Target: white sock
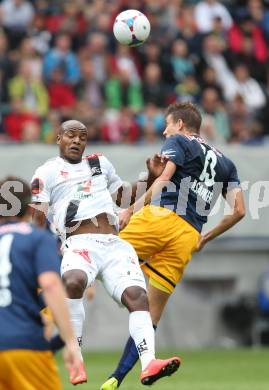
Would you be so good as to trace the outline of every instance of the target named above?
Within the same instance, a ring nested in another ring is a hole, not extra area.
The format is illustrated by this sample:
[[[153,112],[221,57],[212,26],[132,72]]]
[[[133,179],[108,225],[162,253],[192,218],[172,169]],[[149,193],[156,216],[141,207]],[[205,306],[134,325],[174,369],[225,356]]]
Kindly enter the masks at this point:
[[[78,344],[80,348],[80,352],[81,351],[82,343],[82,336],[83,326],[85,318],[85,312],[83,302],[83,298],[77,299],[73,299],[67,298],[67,303],[69,308],[70,316],[71,321],[75,335],[77,338]],[[81,359],[83,360],[82,353],[81,355]]]
[[[153,327],[151,318],[149,312],[145,311],[137,311],[130,313],[129,320],[129,328],[130,334],[134,341],[138,352],[142,368],[143,371],[151,360],[155,358],[155,333]]]

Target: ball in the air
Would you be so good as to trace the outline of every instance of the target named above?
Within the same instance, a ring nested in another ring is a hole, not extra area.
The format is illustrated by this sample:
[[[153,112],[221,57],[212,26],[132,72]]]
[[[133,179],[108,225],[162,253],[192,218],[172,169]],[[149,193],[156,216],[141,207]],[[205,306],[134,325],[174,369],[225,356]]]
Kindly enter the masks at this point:
[[[142,12],[135,10],[127,10],[120,13],[116,18],[113,27],[113,32],[115,37],[120,44],[127,45],[133,47],[143,44],[148,37],[150,33],[150,23],[148,19]]]

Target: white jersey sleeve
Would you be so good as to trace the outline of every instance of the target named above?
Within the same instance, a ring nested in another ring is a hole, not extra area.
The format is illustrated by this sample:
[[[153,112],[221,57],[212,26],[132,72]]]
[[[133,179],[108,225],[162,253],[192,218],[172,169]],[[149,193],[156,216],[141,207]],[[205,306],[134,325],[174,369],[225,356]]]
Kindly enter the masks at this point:
[[[40,166],[35,172],[32,178],[31,182],[32,202],[34,202],[49,203],[51,198],[51,172],[47,163],[44,165]]]
[[[105,157],[104,156],[100,156],[100,162],[102,167],[105,168],[105,171],[107,175],[107,187],[109,191],[110,194],[112,194],[116,192],[123,184],[122,180],[121,179],[117,174],[114,167],[110,161]]]

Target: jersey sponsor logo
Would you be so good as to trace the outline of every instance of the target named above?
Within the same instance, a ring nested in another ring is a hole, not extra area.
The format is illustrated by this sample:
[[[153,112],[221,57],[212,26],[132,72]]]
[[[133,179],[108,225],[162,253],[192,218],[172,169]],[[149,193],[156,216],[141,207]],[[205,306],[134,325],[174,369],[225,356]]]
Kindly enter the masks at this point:
[[[92,196],[90,193],[91,185],[91,180],[86,180],[86,181],[78,183],[77,187],[76,192],[74,195],[74,199],[79,200],[87,199],[88,198]]]
[[[87,180],[78,184],[77,191],[90,192],[91,184],[91,180]]]
[[[41,193],[44,188],[44,183],[40,178],[36,178],[32,181],[31,186],[31,191],[33,195],[37,195]]]
[[[73,252],[77,254],[78,254],[83,257],[83,259],[87,261],[89,263],[91,263],[91,258],[90,258],[88,250],[84,249],[74,249]]]

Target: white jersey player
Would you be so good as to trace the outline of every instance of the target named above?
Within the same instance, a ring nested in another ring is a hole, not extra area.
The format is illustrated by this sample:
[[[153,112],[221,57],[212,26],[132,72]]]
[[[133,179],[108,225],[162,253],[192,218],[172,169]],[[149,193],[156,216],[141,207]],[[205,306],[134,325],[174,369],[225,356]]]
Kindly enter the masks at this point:
[[[114,210],[113,194],[118,194],[116,203],[119,202],[122,189],[122,181],[117,175],[112,165],[104,156],[93,155],[82,158],[87,142],[87,128],[80,122],[72,120],[62,123],[57,139],[61,156],[47,162],[36,170],[32,180],[32,200],[35,205],[33,218],[38,221],[45,220],[44,209],[48,212],[49,217],[64,240],[61,272],[68,296],[68,302],[73,325],[80,347],[82,343],[82,331],[85,314],[83,304],[83,294],[86,288],[92,284],[96,278],[100,279],[111,297],[120,304],[124,305],[129,311],[129,327],[130,333],[135,342],[140,358],[142,367],[141,380],[142,384],[148,385],[160,378],[172,374],[179,366],[180,362],[179,358],[175,357],[165,360],[155,359],[154,332],[149,312],[148,302],[144,277],[139,266],[137,255],[131,245],[117,236],[118,226],[118,220]],[[82,360],[80,375],[76,377],[70,370],[70,382],[74,384],[82,383],[88,380]]]

